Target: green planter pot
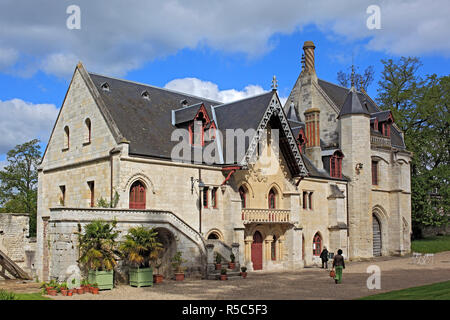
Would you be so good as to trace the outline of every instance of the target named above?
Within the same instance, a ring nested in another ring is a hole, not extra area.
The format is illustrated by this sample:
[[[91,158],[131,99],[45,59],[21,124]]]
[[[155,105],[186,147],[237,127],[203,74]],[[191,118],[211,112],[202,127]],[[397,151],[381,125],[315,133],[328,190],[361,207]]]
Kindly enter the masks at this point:
[[[153,286],[153,270],[150,266],[150,268],[130,268],[129,271],[129,283],[131,286],[138,287],[149,286]]]
[[[113,270],[107,271],[99,271],[89,270],[88,279],[89,283],[94,284],[92,283],[97,283],[98,285],[99,290],[109,290],[113,288],[114,284]]]

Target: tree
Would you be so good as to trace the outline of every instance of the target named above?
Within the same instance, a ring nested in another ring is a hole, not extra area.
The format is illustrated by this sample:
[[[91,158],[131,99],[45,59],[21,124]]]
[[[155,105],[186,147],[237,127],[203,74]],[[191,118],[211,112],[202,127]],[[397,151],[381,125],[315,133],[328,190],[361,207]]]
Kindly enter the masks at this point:
[[[363,74],[355,73],[354,78],[354,83],[355,87],[359,92],[362,88],[366,91],[368,90],[367,89],[372,83],[374,79],[374,67],[372,66],[368,66],[365,70]],[[337,74],[337,79],[340,85],[344,86],[345,87],[350,87],[351,85],[351,73],[346,73],[341,70]]]
[[[8,164],[0,171],[0,204],[2,207],[1,211],[5,212],[26,213],[30,213],[30,236],[35,236],[36,232],[37,193],[37,166],[41,158],[39,140],[35,139],[20,145],[18,145],[7,153],[7,160]]]
[[[449,195],[449,180],[450,172],[449,163],[450,135],[449,131],[450,117],[448,105],[450,100],[450,76],[437,77],[436,75],[428,75],[423,79],[417,74],[422,64],[418,58],[412,57],[403,57],[398,60],[382,60],[384,67],[379,85],[377,101],[382,109],[391,110],[396,124],[405,133],[405,142],[407,149],[413,152],[411,168],[412,213],[413,229],[418,230],[423,226],[438,226],[448,223]]]

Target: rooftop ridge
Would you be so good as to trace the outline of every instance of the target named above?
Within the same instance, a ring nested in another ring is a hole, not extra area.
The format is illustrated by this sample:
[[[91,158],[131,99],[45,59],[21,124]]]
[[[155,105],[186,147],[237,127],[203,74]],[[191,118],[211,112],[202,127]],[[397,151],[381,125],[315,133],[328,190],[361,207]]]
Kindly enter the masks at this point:
[[[216,108],[230,105],[235,103],[240,102],[251,99],[259,97],[271,93],[269,94],[273,94],[273,91],[269,91],[256,95],[248,97],[233,101],[222,104],[217,105],[213,106],[210,107],[215,108]]]
[[[98,76],[111,79],[118,81],[126,82],[151,88],[178,94],[198,99],[203,100],[206,102],[210,102],[220,104],[222,104],[222,102],[190,94],[170,89],[158,87],[153,85],[143,83],[135,81],[108,76],[92,72],[88,72],[89,76],[90,75]]]

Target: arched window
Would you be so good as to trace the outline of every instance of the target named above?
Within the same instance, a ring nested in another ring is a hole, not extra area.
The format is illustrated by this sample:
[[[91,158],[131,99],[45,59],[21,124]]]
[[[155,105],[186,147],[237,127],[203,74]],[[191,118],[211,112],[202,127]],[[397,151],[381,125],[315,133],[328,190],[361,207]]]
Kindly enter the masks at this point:
[[[342,161],[343,155],[340,151],[336,151],[330,158],[330,176],[333,177],[338,178],[342,178]]]
[[[274,189],[272,188],[269,192],[268,199],[268,203],[269,209],[275,209],[276,207],[276,193]]]
[[[130,209],[145,209],[146,203],[146,191],[145,187],[141,181],[137,181],[132,184],[132,185],[130,189],[130,194],[129,205]]]
[[[91,121],[88,117],[85,121],[85,143],[90,143],[91,141]]]
[[[218,237],[217,233],[213,232],[208,235],[208,239],[219,239],[219,235]]]
[[[320,256],[321,251],[322,247],[322,241],[321,237],[319,233],[316,233],[313,239],[313,255],[316,256]]]
[[[246,208],[246,191],[244,187],[242,185],[239,189],[239,192],[241,200],[241,204],[242,208]]]
[[[70,135],[69,128],[68,126],[65,126],[64,130],[65,134],[64,141],[64,149],[69,149],[70,144],[69,143],[70,139]]]
[[[273,240],[271,244],[271,260],[275,261],[276,259],[276,244],[277,238],[274,234],[273,239]]]

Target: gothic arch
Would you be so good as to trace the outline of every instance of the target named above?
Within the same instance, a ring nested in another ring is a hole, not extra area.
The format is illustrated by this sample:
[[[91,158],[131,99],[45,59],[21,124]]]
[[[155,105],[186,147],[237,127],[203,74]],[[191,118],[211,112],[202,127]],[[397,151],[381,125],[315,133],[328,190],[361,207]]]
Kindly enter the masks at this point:
[[[386,210],[380,205],[375,205],[372,210],[372,215],[377,218],[378,221],[380,226],[381,232],[381,253],[383,256],[388,254],[389,233],[388,226],[388,222],[389,216]]]
[[[123,189],[123,192],[128,192],[128,191],[133,183],[137,181],[141,181],[144,185],[146,189],[150,191],[154,194],[156,194],[156,190],[154,185],[151,179],[146,175],[142,173],[135,173],[128,179]]]
[[[244,181],[242,182],[238,185],[237,191],[238,190],[239,192],[239,188],[242,187],[246,190],[248,195],[252,197],[250,198],[254,198],[254,191],[252,187],[248,182]]]
[[[276,193],[280,200],[284,199],[283,198],[283,194],[282,189],[278,183],[276,182],[272,182],[267,189],[265,195],[266,200],[268,197],[268,195],[271,189],[274,189]]]
[[[224,241],[223,233],[218,229],[214,228],[210,230],[209,230],[206,235],[206,239],[209,239],[210,236],[215,235],[216,235],[218,240]]]

